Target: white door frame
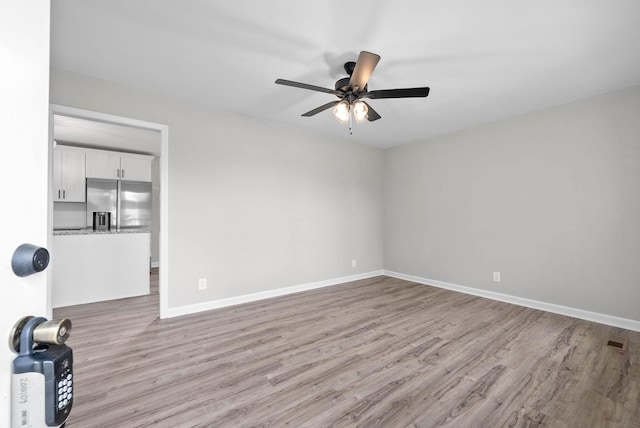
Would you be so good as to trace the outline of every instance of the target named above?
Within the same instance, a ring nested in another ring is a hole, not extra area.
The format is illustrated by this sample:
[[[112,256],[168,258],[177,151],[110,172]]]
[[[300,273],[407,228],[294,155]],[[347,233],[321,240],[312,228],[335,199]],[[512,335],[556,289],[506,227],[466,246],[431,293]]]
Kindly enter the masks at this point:
[[[83,119],[153,130],[160,132],[161,140],[160,171],[160,225],[159,248],[160,265],[159,274],[159,295],[160,305],[159,312],[160,318],[168,318],[168,230],[169,226],[168,215],[168,125],[97,112],[55,104],[50,104],[50,133],[49,156],[49,180],[52,181],[53,151],[53,131],[54,115],[60,115]],[[49,200],[49,247],[53,239],[53,198]],[[52,313],[51,300],[51,278],[49,278],[47,289],[47,312],[51,318]]]

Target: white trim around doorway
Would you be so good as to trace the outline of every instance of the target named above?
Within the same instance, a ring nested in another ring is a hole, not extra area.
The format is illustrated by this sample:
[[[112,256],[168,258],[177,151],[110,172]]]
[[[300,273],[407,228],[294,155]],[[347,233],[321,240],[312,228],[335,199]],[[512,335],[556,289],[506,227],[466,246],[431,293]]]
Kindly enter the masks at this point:
[[[101,122],[159,131],[161,138],[160,171],[160,210],[159,263],[162,267],[159,272],[159,295],[160,305],[159,310],[160,318],[168,318],[168,232],[169,228],[168,213],[168,137],[169,129],[167,125],[130,118],[87,110],[55,104],[50,104],[50,135],[49,154],[49,179],[52,180],[51,172],[53,161],[53,115],[60,115]],[[52,198],[49,199],[49,246],[53,239],[53,229],[51,220],[53,216],[53,205]],[[52,313],[51,300],[50,296],[51,278],[48,278],[47,311],[51,318]]]

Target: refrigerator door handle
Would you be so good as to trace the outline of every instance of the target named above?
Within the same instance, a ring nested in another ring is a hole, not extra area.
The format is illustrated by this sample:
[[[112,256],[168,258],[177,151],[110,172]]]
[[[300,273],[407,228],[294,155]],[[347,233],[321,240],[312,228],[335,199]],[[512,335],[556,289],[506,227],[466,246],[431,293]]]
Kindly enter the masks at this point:
[[[117,188],[116,215],[116,230],[120,232],[121,224],[121,194],[122,190],[121,186],[121,182],[119,179],[116,184]]]

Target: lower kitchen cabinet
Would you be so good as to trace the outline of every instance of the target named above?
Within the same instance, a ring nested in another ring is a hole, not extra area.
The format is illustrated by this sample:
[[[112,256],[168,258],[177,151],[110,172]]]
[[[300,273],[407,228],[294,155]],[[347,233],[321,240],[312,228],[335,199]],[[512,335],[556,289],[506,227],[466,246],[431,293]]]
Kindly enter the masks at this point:
[[[149,280],[150,260],[150,233],[90,233],[86,234],[72,234],[54,235],[51,256],[52,281],[51,298],[53,308],[144,295],[150,292]]]

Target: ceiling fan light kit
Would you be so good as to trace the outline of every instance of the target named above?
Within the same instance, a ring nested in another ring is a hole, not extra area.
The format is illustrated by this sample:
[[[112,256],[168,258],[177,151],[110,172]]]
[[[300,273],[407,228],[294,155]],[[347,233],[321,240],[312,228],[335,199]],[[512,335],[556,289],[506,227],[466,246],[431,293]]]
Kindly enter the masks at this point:
[[[340,122],[345,124],[349,121],[350,113],[350,107],[347,101],[340,101],[333,109],[333,113],[336,119]]]
[[[308,118],[333,107],[333,113],[336,119],[342,123],[349,123],[349,129],[351,133],[351,123],[354,117],[357,124],[365,120],[372,122],[382,117],[367,103],[361,99],[367,98],[371,99],[392,98],[405,98],[424,97],[428,96],[430,88],[424,87],[368,91],[368,81],[375,68],[380,60],[380,56],[366,51],[361,51],[358,58],[357,62],[346,62],[343,67],[349,76],[338,80],[335,84],[335,89],[330,89],[308,84],[282,79],[278,79],[274,82],[278,84],[336,95],[340,100],[327,103],[301,115]]]
[[[366,104],[362,101],[358,100],[353,103],[353,112],[356,123],[360,123],[367,119],[368,115],[368,108]]]
[[[353,113],[354,118],[356,121],[356,123],[360,123],[367,119],[368,114],[368,107],[363,101],[357,100],[351,104],[344,100],[337,103],[333,109],[333,113],[336,119],[340,122],[346,124],[349,120],[349,116]]]

